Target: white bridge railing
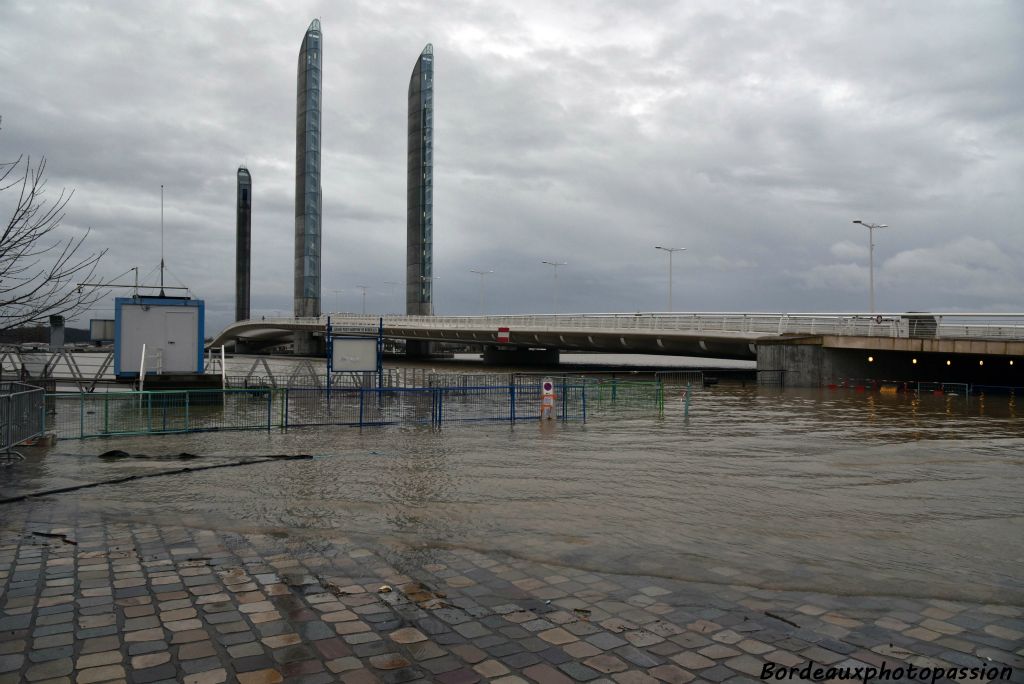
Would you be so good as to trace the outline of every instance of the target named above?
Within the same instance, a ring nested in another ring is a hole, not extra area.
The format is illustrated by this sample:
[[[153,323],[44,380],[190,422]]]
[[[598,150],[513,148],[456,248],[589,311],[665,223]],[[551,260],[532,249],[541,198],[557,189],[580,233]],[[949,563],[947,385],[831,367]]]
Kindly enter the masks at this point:
[[[749,338],[785,335],[836,335],[880,337],[950,338],[1000,340],[1024,340],[1024,313],[889,313],[877,314],[855,313],[651,313],[613,313],[464,316],[383,316],[385,331],[395,329],[496,331],[498,327],[509,327],[512,331],[549,332],[587,332],[636,331],[733,336]],[[257,323],[270,328],[275,326],[316,328],[326,325],[326,314],[317,318],[271,318],[234,324],[255,327]],[[333,313],[330,318],[337,325],[375,327],[381,317]]]

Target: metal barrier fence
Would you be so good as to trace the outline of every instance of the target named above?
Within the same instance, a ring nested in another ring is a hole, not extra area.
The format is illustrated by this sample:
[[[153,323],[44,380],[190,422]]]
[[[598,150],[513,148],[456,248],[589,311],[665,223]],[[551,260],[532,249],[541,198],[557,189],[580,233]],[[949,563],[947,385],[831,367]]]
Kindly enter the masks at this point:
[[[760,370],[756,370],[757,383],[759,386],[770,387],[785,387],[785,370],[773,369],[768,369]]]
[[[832,390],[845,389],[861,392],[872,392],[922,395],[927,394],[964,397],[988,395],[1002,395],[1014,397],[1018,395],[1024,395],[1024,386],[973,384],[932,381],[934,382],[875,379],[839,378],[827,384],[827,388]]]
[[[704,376],[705,372],[700,370],[676,370],[672,371],[655,371],[654,378],[668,384],[688,385],[702,386],[704,382]]]
[[[507,384],[406,388],[271,388],[126,392],[118,393],[65,393],[46,395],[50,407],[47,427],[63,438],[177,433],[224,430],[282,429],[304,426],[366,426],[408,424],[440,425],[473,422],[511,422],[540,419],[541,411],[540,382],[528,377]],[[662,383],[621,381],[577,383],[566,380],[555,383],[555,417],[564,421],[586,421],[589,415],[620,413],[661,413],[665,402]]]
[[[243,390],[206,390],[82,393],[60,393],[49,395],[53,411],[47,415],[47,428],[57,432],[60,437],[79,437],[174,433],[213,430],[269,429],[274,425],[275,407],[280,400],[269,388]]]
[[[226,374],[224,380],[227,388],[293,388],[300,389],[313,387],[325,388],[328,383],[322,365],[308,366],[305,373],[300,374],[283,372],[275,375],[267,364],[262,370],[261,375],[251,371],[248,375]],[[384,368],[380,378],[380,386],[387,388],[417,388],[447,385],[446,379],[463,377],[459,374],[440,374],[428,368]],[[359,372],[357,373],[336,373],[331,379],[331,387],[344,388],[370,388],[378,386],[378,375],[374,372]],[[470,384],[507,384],[509,374],[488,374],[489,382],[475,382]],[[254,370],[257,366],[263,359],[257,359],[252,366]],[[465,384],[465,381],[455,381],[455,384]],[[474,374],[475,378],[483,374]]]
[[[6,464],[22,457],[12,448],[25,441],[42,435],[44,428],[45,389],[18,382],[0,382],[0,453],[0,464]]]
[[[910,383],[910,386],[918,395],[925,393],[948,395],[953,396],[970,396],[971,392],[971,385],[964,383],[926,382]]]
[[[1014,396],[1024,394],[1024,387],[1020,386],[996,385],[980,385],[976,384],[971,386],[972,393],[979,395],[984,395],[989,394]]]
[[[573,384],[591,384],[610,381],[620,376],[624,376],[680,384],[690,383],[699,385],[703,382],[704,372],[699,370],[622,372],[618,371],[601,371],[584,373],[486,372],[481,373],[463,372],[441,372],[424,368],[387,368],[382,371],[380,387],[407,389],[438,387],[494,387],[514,384],[518,386],[539,385],[545,377],[552,379],[556,385],[566,382]],[[284,378],[276,378],[270,375],[226,375],[227,386],[233,388],[290,388],[327,387],[327,375],[303,376],[296,378],[302,383],[290,382]],[[333,388],[372,388],[377,386],[377,373],[336,373],[330,383]]]
[[[830,389],[850,389],[860,392],[903,393],[946,395],[953,396],[969,396],[979,388],[987,386],[975,386],[965,383],[911,381],[878,379],[841,378],[826,385]]]

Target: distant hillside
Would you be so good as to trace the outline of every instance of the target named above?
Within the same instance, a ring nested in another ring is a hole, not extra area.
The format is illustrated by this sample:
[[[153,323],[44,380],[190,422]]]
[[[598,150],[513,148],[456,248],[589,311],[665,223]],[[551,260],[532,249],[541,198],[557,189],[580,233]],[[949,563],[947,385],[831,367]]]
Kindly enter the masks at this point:
[[[49,343],[49,326],[35,326],[4,330],[0,330],[0,344],[19,344],[33,342]],[[65,328],[65,343],[89,342],[89,329]]]

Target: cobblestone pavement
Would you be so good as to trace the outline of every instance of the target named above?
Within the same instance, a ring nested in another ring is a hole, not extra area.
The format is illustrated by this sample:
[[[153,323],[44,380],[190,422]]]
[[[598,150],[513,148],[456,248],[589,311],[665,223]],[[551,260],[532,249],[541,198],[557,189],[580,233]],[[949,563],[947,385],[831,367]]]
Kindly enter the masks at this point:
[[[351,684],[436,681],[444,684],[614,682],[619,684],[757,681],[765,665],[802,666],[809,661],[826,666],[1013,667],[1012,681],[1024,682],[1024,612],[1019,607],[886,597],[842,597],[605,574],[459,550],[431,550],[429,564],[386,562],[387,555],[345,539],[251,534],[113,520],[58,505],[52,500],[0,506],[0,682],[242,682],[347,682]]]

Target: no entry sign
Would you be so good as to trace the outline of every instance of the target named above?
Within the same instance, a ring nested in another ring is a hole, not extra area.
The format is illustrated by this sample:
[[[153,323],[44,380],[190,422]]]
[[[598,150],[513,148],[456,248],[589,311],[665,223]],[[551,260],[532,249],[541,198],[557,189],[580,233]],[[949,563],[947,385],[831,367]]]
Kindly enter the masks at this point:
[[[499,327],[497,335],[497,343],[509,343],[510,339],[509,327]]]

